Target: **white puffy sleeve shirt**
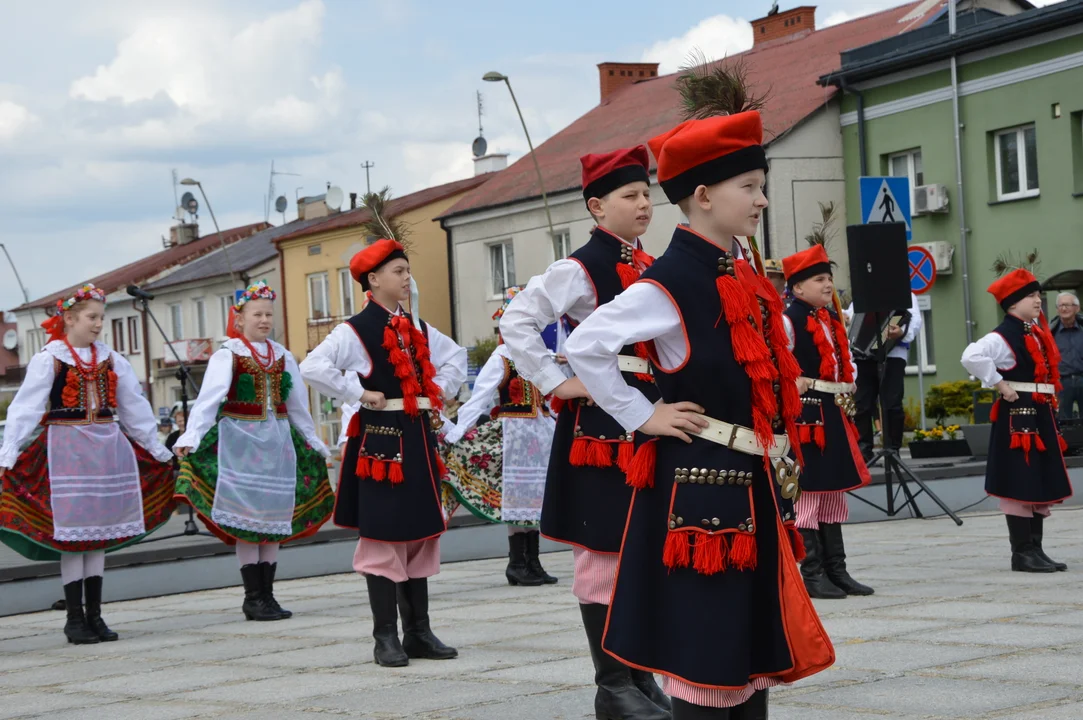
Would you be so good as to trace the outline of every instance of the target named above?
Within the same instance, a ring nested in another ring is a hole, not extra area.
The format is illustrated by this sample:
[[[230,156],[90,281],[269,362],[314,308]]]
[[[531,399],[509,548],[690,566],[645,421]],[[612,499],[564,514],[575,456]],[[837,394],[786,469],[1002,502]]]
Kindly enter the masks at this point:
[[[339,399],[345,405],[358,403],[364,391],[359,375],[368,375],[372,368],[371,358],[352,327],[342,322],[300,364],[301,375],[306,382],[323,394]],[[428,325],[428,340],[431,361],[436,371],[434,381],[448,397],[455,395],[467,378],[467,354],[465,349],[432,326]]]
[[[980,381],[985,388],[992,388],[1003,379],[1002,375],[997,371],[1010,369],[1016,366],[1016,356],[1006,341],[999,333],[993,332],[984,336],[966,347],[961,358],[961,363],[968,372]]]
[[[32,357],[28,365],[24,381],[8,409],[3,446],[0,450],[0,467],[9,468],[13,467],[21,448],[35,431],[47,410],[49,397],[55,377],[54,358],[73,366],[74,361],[64,342],[54,341]],[[170,461],[172,455],[158,439],[156,416],[142,392],[131,365],[124,357],[112,351],[104,343],[96,342],[95,347],[99,361],[105,357],[112,357],[117,380],[117,417],[127,435],[160,462]],[[81,360],[87,363],[92,361],[91,348],[75,348]],[[97,407],[97,399],[92,396],[91,403]]]
[[[499,345],[479,372],[474,384],[473,392],[469,400],[459,408],[456,423],[445,426],[447,433],[446,442],[453,445],[469,430],[475,425],[480,417],[488,415],[499,400],[499,388],[504,376],[504,358],[509,357],[506,345]]]

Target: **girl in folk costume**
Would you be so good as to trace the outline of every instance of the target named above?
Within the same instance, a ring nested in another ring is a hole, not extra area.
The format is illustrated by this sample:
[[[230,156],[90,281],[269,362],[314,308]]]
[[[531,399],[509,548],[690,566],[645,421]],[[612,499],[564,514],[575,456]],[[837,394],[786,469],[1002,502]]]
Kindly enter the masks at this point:
[[[764,720],[768,715],[767,688],[811,675],[833,664],[835,654],[805,589],[795,559],[801,545],[793,523],[793,499],[799,491],[796,473],[787,458],[792,446],[800,461],[797,426],[802,407],[796,384],[801,369],[787,347],[780,296],[766,278],[753,244],[751,254],[736,237],[751,237],[767,204],[763,191],[767,166],[759,112],[726,106],[733,114],[714,118],[693,101],[696,117],[650,141],[663,191],[689,218],[688,226],[678,226],[667,249],[633,286],[586,319],[571,335],[565,348],[570,365],[600,407],[611,413],[625,430],[657,435],[655,468],[645,489],[636,491],[628,517],[604,641],[604,650],[632,666],[662,674],[673,705],[673,720],[729,719]],[[662,402],[657,404],[617,378],[620,348],[635,342],[648,342]],[[741,84],[720,64],[705,74],[711,84],[733,89]],[[682,75],[679,86],[701,85],[695,72]],[[736,92],[742,106],[748,95]]]
[[[476,515],[491,522],[505,522],[508,526],[510,555],[505,577],[511,585],[535,586],[557,582],[540,564],[538,523],[540,519],[546,472],[556,424],[539,389],[520,376],[508,354],[506,345],[501,342],[478,373],[470,399],[458,409],[457,422],[445,427],[447,443],[451,446],[445,455],[450,477],[445,481],[457,499]],[[514,287],[506,290],[504,305],[492,317],[497,320],[520,288]],[[491,417],[493,421],[474,427],[483,415]]]
[[[982,382],[983,387],[996,389],[1000,395],[993,407],[993,423],[985,486],[987,493],[1000,499],[1000,507],[1006,516],[1012,552],[1011,567],[1014,571],[1046,573],[1067,570],[1067,565],[1053,560],[1042,550],[1043,521],[1053,507],[1073,494],[1064,459],[1065,442],[1057,425],[1057,392],[1061,389],[1058,365],[1061,357],[1041,308],[1041,285],[1029,270],[1017,267],[993,282],[988,289],[1007,314],[999,327],[965,348],[961,361],[967,371]],[[1005,265],[998,261],[999,270]]]
[[[783,260],[786,281],[794,299],[783,317],[789,347],[800,365],[802,375],[797,381],[803,407],[797,430],[804,461],[800,498],[796,503],[796,525],[802,536],[806,555],[800,565],[806,588],[812,598],[843,598],[849,595],[870,595],[874,590],[855,581],[848,573],[841,525],[849,515],[845,492],[869,484],[871,478],[857,443],[857,433],[850,416],[856,369],[852,361],[846,332],[837,305],[830,309],[835,300],[831,262],[822,244],[816,244]]]
[[[354,569],[366,578],[374,625],[376,663],[391,667],[406,666],[411,658],[450,659],[458,652],[440,641],[429,627],[427,579],[439,571],[439,537],[447,530],[441,502],[441,479],[444,469],[437,448],[433,425],[438,426],[443,395],[453,396],[466,378],[466,351],[451,339],[403,310],[401,304],[410,298],[410,268],[403,246],[393,239],[380,239],[354,256],[350,264],[351,273],[369,295],[362,311],[339,326],[301,363],[304,379],[323,393],[351,404],[361,401],[361,409],[350,418],[335,511],[336,525],[357,529],[360,537],[354,558]],[[401,643],[397,631],[396,601],[404,623]]]
[[[175,452],[182,460],[176,495],[191,504],[213,535],[235,546],[245,593],[242,610],[247,620],[268,621],[286,619],[293,615],[277,603],[273,593],[279,544],[312,535],[329,519],[335,503],[324,460],[331,455],[318,435],[307,405],[307,393],[293,354],[271,339],[275,292],[262,281],[247,288],[231,311],[227,341],[211,358],[185,431],[175,443]]]
[[[118,640],[100,616],[105,552],[136,542],[165,523],[173,510],[171,453],[158,441],[156,420],[128,361],[98,340],[104,317],[106,293],[88,284],[57,304],[57,313],[43,324],[51,341],[28,362],[25,380],[8,409],[6,432],[0,454],[0,540],[30,560],[59,560],[68,616],[64,631],[70,643],[82,644]]]
[[[559,412],[547,473],[540,532],[549,539],[572,545],[575,561],[572,591],[578,600],[595,670],[595,706],[598,717],[652,719],[669,717],[669,702],[651,674],[624,665],[603,651],[601,645],[625,522],[635,486],[641,487],[649,476],[654,447],[650,438],[638,432],[626,432],[606,411],[594,404],[579,378],[566,376],[565,369],[546,349],[541,333],[547,326],[566,316],[574,327],[634,283],[653,260],[642,248],[638,238],[647,230],[652,216],[648,150],[643,146],[581,157],[584,201],[597,224],[587,244],[550,266],[543,275],[534,277],[506,308],[500,323],[500,333],[519,374],[545,394],[556,396],[553,405]],[[615,381],[625,380],[653,400],[658,398],[644,345],[631,342],[622,350]]]

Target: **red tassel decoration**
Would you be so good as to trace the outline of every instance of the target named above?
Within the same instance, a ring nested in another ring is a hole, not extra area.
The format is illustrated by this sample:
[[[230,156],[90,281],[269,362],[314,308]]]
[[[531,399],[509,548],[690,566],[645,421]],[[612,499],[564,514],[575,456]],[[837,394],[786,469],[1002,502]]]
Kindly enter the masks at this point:
[[[356,413],[352,416],[348,426],[346,435],[350,438],[360,436],[360,413]]]
[[[787,527],[794,556],[796,561],[801,562],[806,556],[806,550],[802,536],[796,525],[789,525]]]
[[[819,449],[823,452],[825,448],[826,441],[825,440],[825,430],[823,425],[817,425],[814,429],[814,440]]]
[[[387,478],[387,462],[380,460],[371,460],[371,476],[373,480],[382,481]]]
[[[719,533],[698,533],[694,551],[694,569],[701,574],[710,575],[724,571],[726,567],[724,540],[723,535]]]
[[[803,444],[812,442],[812,427],[807,424],[798,424],[798,436],[799,442]]]
[[[399,484],[404,481],[404,477],[401,462],[392,461],[388,463],[387,478],[393,484]]]
[[[588,440],[584,437],[578,437],[573,440],[569,461],[572,466],[582,467],[588,465]]]
[[[115,371],[110,368],[107,372],[107,403],[110,408],[118,408],[117,399],[117,375]]]
[[[598,440],[588,440],[588,465],[595,467],[602,468],[612,467],[613,463],[613,458],[610,446],[607,442]]]
[[[635,450],[633,441],[629,440],[619,442],[617,457],[617,465],[620,470],[627,474],[634,458]]]
[[[1058,442],[1061,452],[1063,453],[1067,452],[1068,446],[1066,441],[1063,436],[1058,434]]]
[[[623,289],[627,289],[631,285],[639,279],[640,275],[632,265],[622,262],[618,262],[616,266],[616,271]]]
[[[755,570],[757,562],[756,543],[755,538],[752,534],[744,533],[738,533],[731,543],[729,553],[729,566],[738,570]]]
[[[689,531],[671,531],[667,533],[663,554],[663,564],[670,569],[688,567],[691,561],[691,547],[689,541]]]
[[[1046,451],[1046,447],[1040,435],[1035,432],[1034,439],[1035,445],[1038,451],[1042,452]]]
[[[359,453],[355,469],[355,475],[360,479],[371,477],[371,465],[369,457]]]
[[[626,484],[638,490],[654,487],[654,480],[656,460],[656,440],[652,439],[640,445],[626,472]]]
[[[999,415],[1000,401],[999,395],[994,402],[990,412],[990,422],[993,423],[997,421]]]
[[[823,380],[835,381],[836,363],[835,351],[825,332],[822,320],[830,321],[830,317],[825,308],[807,316],[806,325],[806,330],[811,334],[813,342],[820,356],[819,378]]]
[[[550,409],[553,414],[559,414],[564,408],[566,404],[566,401],[562,399],[555,396],[552,396],[549,402]]]

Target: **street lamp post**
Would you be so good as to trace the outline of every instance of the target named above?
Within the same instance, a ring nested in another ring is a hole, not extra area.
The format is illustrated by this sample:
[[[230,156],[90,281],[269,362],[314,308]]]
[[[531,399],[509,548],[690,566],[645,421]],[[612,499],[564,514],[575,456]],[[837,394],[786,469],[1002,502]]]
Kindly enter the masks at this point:
[[[222,235],[208,198],[200,182],[191,178],[185,178],[180,181],[180,184],[188,186],[196,186],[198,187],[210,213],[214,225],[230,272],[231,279],[236,289],[237,285],[237,280],[224,238]]]
[[[507,86],[523,128],[528,144],[529,150],[538,178],[551,239],[555,237],[549,204],[539,163],[524,119],[513,90],[511,86],[509,77],[501,73],[495,72],[487,72],[482,79],[489,82],[504,82]]]

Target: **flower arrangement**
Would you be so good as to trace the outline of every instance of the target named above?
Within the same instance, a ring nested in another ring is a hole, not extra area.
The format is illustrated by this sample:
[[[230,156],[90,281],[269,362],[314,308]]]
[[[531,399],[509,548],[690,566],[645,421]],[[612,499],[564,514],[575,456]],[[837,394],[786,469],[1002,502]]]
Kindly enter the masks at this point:
[[[960,425],[950,425],[946,426],[938,425],[929,430],[916,429],[914,433],[913,441],[957,440],[960,429]]]

